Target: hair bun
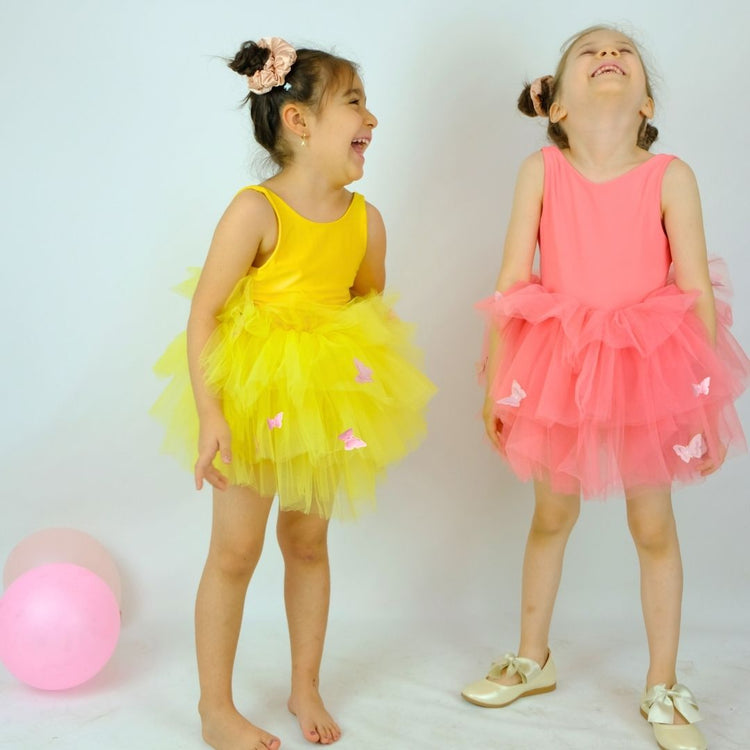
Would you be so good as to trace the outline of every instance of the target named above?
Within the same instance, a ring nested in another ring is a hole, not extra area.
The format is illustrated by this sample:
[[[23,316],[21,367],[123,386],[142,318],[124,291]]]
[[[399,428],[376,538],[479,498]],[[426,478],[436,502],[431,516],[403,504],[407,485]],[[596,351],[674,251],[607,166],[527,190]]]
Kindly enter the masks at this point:
[[[547,116],[552,96],[552,84],[553,80],[552,76],[547,75],[541,77],[530,83],[526,83],[518,99],[517,104],[519,110],[524,114],[531,117],[542,116]]]
[[[254,41],[247,41],[242,44],[240,49],[232,60],[227,63],[229,68],[241,75],[250,76],[263,68],[270,54],[270,49],[263,47],[259,47]]]
[[[526,83],[521,93],[518,98],[517,105],[519,110],[524,114],[531,117],[536,117],[537,115],[533,105],[533,101],[531,97],[530,89],[531,87],[529,83]]]
[[[648,151],[650,147],[658,137],[658,129],[649,123],[648,122],[639,137],[638,146]]]

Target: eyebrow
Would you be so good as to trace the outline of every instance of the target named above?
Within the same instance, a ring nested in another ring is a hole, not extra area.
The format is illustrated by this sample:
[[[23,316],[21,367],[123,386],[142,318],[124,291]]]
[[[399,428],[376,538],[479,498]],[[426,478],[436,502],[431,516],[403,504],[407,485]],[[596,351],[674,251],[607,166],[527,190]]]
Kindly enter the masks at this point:
[[[351,88],[349,89],[343,93],[343,97],[347,97],[352,95],[355,94],[361,96],[363,96],[364,92],[359,88]]]

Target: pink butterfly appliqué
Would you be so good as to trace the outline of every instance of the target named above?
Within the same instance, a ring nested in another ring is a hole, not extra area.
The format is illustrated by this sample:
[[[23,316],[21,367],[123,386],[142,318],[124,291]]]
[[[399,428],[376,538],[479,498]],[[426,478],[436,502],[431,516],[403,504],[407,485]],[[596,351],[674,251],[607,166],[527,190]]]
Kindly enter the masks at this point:
[[[707,447],[702,434],[698,433],[692,437],[687,445],[674,444],[673,449],[682,461],[689,463],[692,458],[701,458],[707,451]]]
[[[277,429],[282,427],[283,412],[279,412],[273,417],[267,419],[267,422],[269,430]]]
[[[345,448],[348,451],[366,447],[367,443],[358,437],[354,435],[352,427],[338,435],[338,439],[344,442]]]
[[[706,376],[700,383],[696,384],[692,384],[693,391],[696,397],[703,395],[709,395],[710,380],[710,376]]]
[[[497,404],[510,406],[513,407],[519,407],[520,403],[527,395],[526,393],[517,381],[513,379],[512,383],[511,394],[508,396],[496,401]]]
[[[362,383],[372,382],[372,369],[366,366],[365,364],[355,357],[353,360],[358,373],[355,377],[355,382]]]

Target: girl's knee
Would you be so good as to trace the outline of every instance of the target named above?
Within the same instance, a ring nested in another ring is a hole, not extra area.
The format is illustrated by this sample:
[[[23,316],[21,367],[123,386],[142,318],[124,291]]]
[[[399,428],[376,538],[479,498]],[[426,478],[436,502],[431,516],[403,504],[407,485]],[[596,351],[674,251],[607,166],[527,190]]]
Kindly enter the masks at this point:
[[[634,542],[639,549],[646,551],[657,551],[670,546],[676,541],[676,528],[673,516],[665,516],[661,515],[651,516],[642,512],[641,514],[629,514],[628,521],[630,532]]]
[[[209,564],[213,564],[224,575],[239,579],[251,576],[260,558],[263,546],[263,539],[257,540],[250,540],[218,543],[214,541],[209,552]]]
[[[281,513],[277,529],[277,536],[282,555],[286,561],[293,560],[310,564],[324,561],[328,559],[327,536],[327,523],[314,517],[291,518],[282,518]]]
[[[655,492],[629,496],[627,502],[627,512],[628,526],[634,542],[639,549],[657,551],[673,544],[677,539],[675,518],[673,513],[670,494],[666,492]]]
[[[574,526],[579,516],[579,505],[572,503],[568,504],[544,505],[537,505],[532,521],[532,532],[548,535],[554,535],[563,533],[568,534]]]

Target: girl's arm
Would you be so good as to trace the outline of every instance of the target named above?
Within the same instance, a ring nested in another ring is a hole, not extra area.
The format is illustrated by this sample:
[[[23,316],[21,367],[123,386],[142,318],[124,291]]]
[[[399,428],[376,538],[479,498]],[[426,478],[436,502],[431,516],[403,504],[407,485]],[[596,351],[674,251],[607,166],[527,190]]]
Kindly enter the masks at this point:
[[[352,296],[365,295],[373,291],[382,293],[385,286],[385,277],[386,233],[384,223],[381,215],[375,207],[368,203],[366,205],[367,219],[367,248],[351,288]]]
[[[684,291],[696,290],[700,292],[695,304],[695,312],[704,324],[710,341],[714,345],[716,334],[716,317],[714,297],[709,272],[700,198],[696,179],[690,167],[682,161],[675,159],[667,167],[662,186],[662,208],[664,225],[669,241],[677,286]],[[699,469],[703,476],[713,473],[720,467],[726,455],[726,449],[722,444],[711,449],[702,459]]]
[[[716,317],[713,291],[709,275],[706,245],[699,192],[694,174],[686,163],[676,159],[667,166],[662,185],[662,207],[664,226],[669,241],[677,286],[684,291],[698,290],[700,294],[695,305],[695,312],[705,325],[710,341],[715,343],[716,327]]]
[[[276,240],[276,225],[275,216],[269,202],[260,194],[250,189],[236,195],[219,221],[192,301],[187,330],[188,362],[192,386],[200,423],[198,458],[195,468],[196,489],[202,489],[204,479],[218,489],[226,489],[227,479],[211,464],[218,450],[225,464],[231,462],[230,432],[222,411],[221,401],[207,387],[200,363],[200,356],[217,323],[217,317],[238,280],[247,273],[259,249],[272,248]]]
[[[537,244],[542,205],[544,178],[544,165],[542,153],[538,151],[529,156],[521,165],[517,178],[511,214],[506,234],[501,267],[495,291],[503,293],[518,282],[529,280]],[[497,329],[491,328],[486,373],[486,392],[483,413],[487,434],[495,446],[499,448],[499,435],[503,424],[495,417],[494,404],[490,391],[502,353],[501,341]]]

